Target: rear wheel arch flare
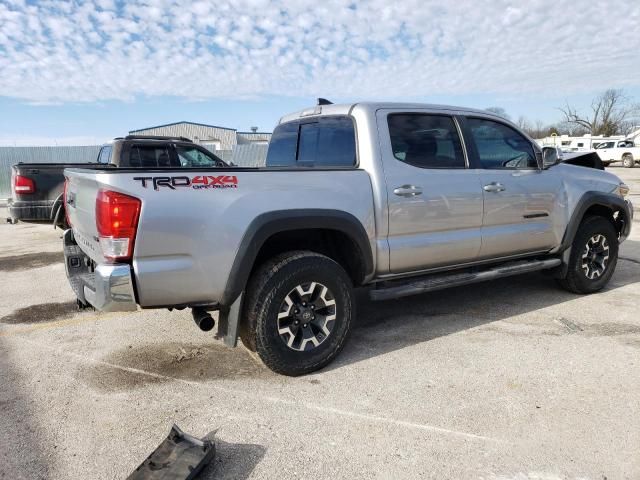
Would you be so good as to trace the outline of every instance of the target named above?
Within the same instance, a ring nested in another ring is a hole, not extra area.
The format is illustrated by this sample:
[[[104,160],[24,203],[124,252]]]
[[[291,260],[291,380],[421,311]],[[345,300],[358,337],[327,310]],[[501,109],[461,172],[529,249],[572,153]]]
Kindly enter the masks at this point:
[[[355,283],[374,272],[373,256],[367,233],[361,222],[353,215],[344,211],[327,209],[293,209],[268,212],[256,217],[246,230],[235,257],[221,302],[224,305],[230,305],[246,287],[250,275],[256,266],[256,262],[260,257],[263,247],[271,239],[278,235],[288,235],[303,231],[334,232],[349,240],[350,247],[356,250],[358,258],[345,259],[361,266],[361,272],[354,275],[360,279],[354,279]],[[356,268],[352,265],[344,265],[347,270]],[[297,250],[302,247],[298,245]]]

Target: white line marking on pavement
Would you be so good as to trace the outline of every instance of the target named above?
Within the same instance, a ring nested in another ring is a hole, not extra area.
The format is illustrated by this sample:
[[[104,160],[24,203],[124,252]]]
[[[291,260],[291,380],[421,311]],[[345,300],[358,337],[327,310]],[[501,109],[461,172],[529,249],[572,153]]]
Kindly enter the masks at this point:
[[[361,413],[305,402],[298,402],[273,396],[255,395],[255,393],[223,387],[209,383],[198,382],[165,375],[135,368],[123,366],[84,356],[22,337],[13,337],[13,341],[17,338],[25,342],[52,350],[61,355],[70,357],[80,362],[105,366],[111,368],[164,380],[178,382],[191,386],[216,390],[224,393],[263,400],[267,402],[305,408],[328,414],[332,414],[354,419],[376,423],[382,423],[415,430],[428,431],[435,433],[495,443],[506,443],[505,441],[489,437],[430,425],[374,415]]]

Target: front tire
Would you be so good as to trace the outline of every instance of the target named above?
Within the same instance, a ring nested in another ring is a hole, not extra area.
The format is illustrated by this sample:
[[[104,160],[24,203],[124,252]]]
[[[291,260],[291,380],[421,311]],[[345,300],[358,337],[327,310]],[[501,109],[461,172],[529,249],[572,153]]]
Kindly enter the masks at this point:
[[[245,321],[241,331],[241,339],[248,348],[256,351],[266,366],[275,372],[290,376],[299,376],[323,368],[335,358],[346,343],[355,313],[355,305],[352,283],[348,275],[340,265],[326,256],[311,251],[295,251],[279,255],[260,266],[254,273],[247,289],[247,297],[244,307]]]
[[[625,168],[633,168],[635,165],[635,161],[632,155],[630,154],[625,154],[622,158],[622,163]]]
[[[617,263],[619,242],[617,233],[610,221],[603,217],[593,216],[584,219],[575,236],[573,243],[566,276],[558,281],[563,288],[574,293],[585,294],[597,292],[606,286],[614,272]]]

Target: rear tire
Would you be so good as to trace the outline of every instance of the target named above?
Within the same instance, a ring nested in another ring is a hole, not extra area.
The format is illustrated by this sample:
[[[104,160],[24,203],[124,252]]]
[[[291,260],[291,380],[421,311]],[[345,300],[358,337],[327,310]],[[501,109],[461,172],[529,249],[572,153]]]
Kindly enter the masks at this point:
[[[312,251],[294,251],[279,255],[260,266],[253,274],[248,286],[244,312],[244,321],[240,334],[243,343],[250,349],[256,351],[266,366],[275,372],[290,376],[303,375],[322,368],[335,358],[346,343],[355,313],[355,304],[351,280],[342,267],[330,258]]]
[[[635,165],[635,161],[632,155],[630,154],[624,154],[622,158],[622,163],[625,168],[633,168]]]
[[[617,263],[619,242],[617,233],[610,221],[603,217],[594,216],[584,219],[575,236],[573,243],[566,276],[558,281],[561,286],[572,293],[585,294],[597,292],[606,286],[614,272]]]

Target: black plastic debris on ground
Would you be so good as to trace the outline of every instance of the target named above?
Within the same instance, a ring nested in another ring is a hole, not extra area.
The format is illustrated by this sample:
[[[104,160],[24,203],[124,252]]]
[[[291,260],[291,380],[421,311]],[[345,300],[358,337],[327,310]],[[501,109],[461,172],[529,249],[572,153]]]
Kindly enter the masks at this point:
[[[215,444],[211,441],[198,439],[183,432],[174,424],[168,436],[127,479],[130,480],[190,480],[195,479],[202,469],[213,460],[215,453]]]

